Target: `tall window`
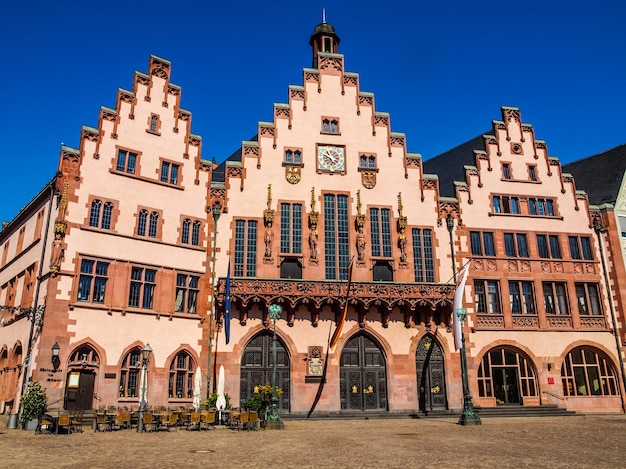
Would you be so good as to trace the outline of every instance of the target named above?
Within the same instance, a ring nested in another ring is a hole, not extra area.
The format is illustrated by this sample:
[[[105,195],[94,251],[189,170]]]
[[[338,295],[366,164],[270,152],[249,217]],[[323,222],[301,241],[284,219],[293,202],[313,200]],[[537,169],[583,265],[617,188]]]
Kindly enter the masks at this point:
[[[120,373],[119,390],[119,397],[123,397],[132,398],[139,397],[138,394],[139,374],[141,367],[141,359],[140,361],[141,352],[137,347],[127,354],[122,362]]]
[[[281,221],[280,234],[281,232],[280,245],[281,253],[286,254],[302,254],[302,204],[297,204],[281,203]]]
[[[199,276],[182,274],[177,274],[177,280],[175,304],[175,312],[184,312],[192,314],[196,313],[197,300],[199,289],[198,285],[199,281]]]
[[[153,300],[156,283],[156,270],[139,267],[132,267],[129,298],[129,307],[149,309],[153,309]]]
[[[95,227],[99,227],[103,229],[110,229],[112,216],[113,205],[110,201],[103,204],[103,202],[97,199],[92,202],[91,207],[89,221],[89,226]]]
[[[431,229],[422,229],[414,228],[412,231],[412,237],[414,264],[415,278],[415,282],[434,282],[434,269],[433,254],[432,231]]]
[[[191,224],[191,220],[189,219],[184,219],[183,222],[182,226],[181,241],[183,244],[189,244],[190,228]]]
[[[504,233],[505,252],[506,256],[511,257],[529,257],[527,239],[527,235],[522,233]]]
[[[325,257],[325,275],[326,279],[347,279],[347,269],[349,262],[349,230],[348,195],[324,194],[324,235]]]
[[[529,214],[533,215],[546,216],[554,216],[554,204],[553,199],[536,198],[530,197],[528,199],[528,206]]]
[[[120,149],[118,152],[116,164],[116,170],[121,172],[125,172],[129,174],[135,174],[136,166],[137,154],[129,151]]]
[[[160,181],[162,182],[171,184],[176,185],[178,182],[178,177],[180,165],[165,161],[161,161]]]
[[[138,221],[137,234],[140,236],[146,236],[146,229],[147,231],[147,236],[152,238],[156,238],[158,234],[158,230],[159,216],[158,212],[154,211],[148,215],[148,211],[146,209],[142,209],[139,213]]]
[[[537,167],[534,165],[530,165],[529,167],[528,165],[529,179],[532,181],[536,181],[538,180],[537,175]]]
[[[494,240],[494,236],[492,232],[486,232],[470,231],[470,239],[471,249],[472,255],[481,256],[495,256]]]
[[[598,287],[598,285],[593,283],[576,283],[575,287],[578,309],[580,315],[601,315],[602,311],[600,305]]]
[[[168,390],[170,398],[193,398],[193,378],[195,370],[195,364],[193,359],[188,352],[182,351],[175,356],[170,365],[169,382]]]
[[[156,133],[158,130],[158,123],[159,119],[158,116],[154,115],[152,115],[150,119],[150,132]]]
[[[509,289],[511,313],[514,314],[528,314],[532,315],[536,314],[535,301],[533,289],[534,289],[533,282],[523,281],[509,281]]]
[[[192,231],[192,235],[191,244],[195,246],[199,246],[200,242],[200,236],[201,222],[197,220],[193,223]]]
[[[504,179],[509,180],[512,178],[511,173],[511,167],[510,163],[503,163],[502,165],[503,177]]]
[[[494,213],[519,214],[519,201],[518,197],[504,196],[493,196],[493,209]]]
[[[390,209],[384,208],[370,208],[370,227],[371,233],[372,255],[374,257],[392,257],[391,238]]]
[[[144,209],[142,209],[139,214],[138,223],[138,235],[141,236],[145,236],[146,232],[147,221],[148,215],[148,211]]]
[[[561,253],[559,235],[553,235],[537,234],[537,241],[539,257],[544,258],[551,258],[558,259],[562,258]]]
[[[108,263],[87,259],[82,259],[81,263],[77,299],[79,301],[98,303],[104,303],[105,299],[106,285],[108,278]]]
[[[619,395],[619,390],[616,377],[616,372],[612,361],[601,352],[591,347],[578,347],[568,353],[561,368],[561,373],[564,396],[615,396]]]
[[[500,314],[501,310],[500,303],[499,282],[491,280],[474,280],[474,286],[476,309],[477,313],[482,314]]]
[[[593,253],[591,245],[591,241],[590,237],[569,236],[569,240],[570,254],[572,259],[578,259],[593,260]]]
[[[257,238],[257,221],[236,220],[235,223],[234,275],[237,277],[256,277]]]
[[[567,288],[564,282],[543,282],[544,306],[547,314],[566,315],[570,315],[567,295]]]

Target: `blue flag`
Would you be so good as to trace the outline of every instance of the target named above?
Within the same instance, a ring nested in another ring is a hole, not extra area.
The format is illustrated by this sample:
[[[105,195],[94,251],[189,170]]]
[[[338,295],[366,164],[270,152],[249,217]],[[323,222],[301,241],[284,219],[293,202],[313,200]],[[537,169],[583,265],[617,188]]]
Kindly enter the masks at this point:
[[[224,326],[226,344],[228,344],[230,339],[230,285],[231,281],[230,274],[230,261],[229,259],[228,267],[226,284],[225,291],[226,298],[225,303]]]

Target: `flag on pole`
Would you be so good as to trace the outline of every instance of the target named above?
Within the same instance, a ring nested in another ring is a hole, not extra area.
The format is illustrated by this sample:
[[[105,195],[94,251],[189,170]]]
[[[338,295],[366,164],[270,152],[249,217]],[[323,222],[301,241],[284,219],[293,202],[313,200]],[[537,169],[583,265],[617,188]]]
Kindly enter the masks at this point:
[[[353,267],[353,258],[351,258],[348,268],[347,284],[347,288],[344,306],[343,310],[342,315],[337,325],[335,332],[334,332],[329,345],[330,350],[334,348],[338,341],[340,334],[346,319],[348,307],[348,302],[351,284]]]
[[[225,303],[224,325],[225,337],[226,344],[228,344],[230,339],[230,285],[231,281],[230,272],[230,259],[229,259],[226,282],[225,293],[226,298]]]
[[[464,289],[468,274],[470,262],[467,262],[463,268],[458,272],[456,289],[454,298],[453,313],[453,326],[454,336],[455,350],[459,350],[462,346],[462,325],[459,320],[457,313],[457,310],[462,308],[463,302]]]

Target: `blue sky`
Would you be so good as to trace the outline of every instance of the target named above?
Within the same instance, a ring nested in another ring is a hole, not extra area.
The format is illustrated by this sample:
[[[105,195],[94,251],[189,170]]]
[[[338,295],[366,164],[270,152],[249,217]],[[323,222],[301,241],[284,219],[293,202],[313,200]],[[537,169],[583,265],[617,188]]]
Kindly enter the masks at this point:
[[[288,102],[288,84],[302,85],[302,68],[311,66],[310,36],[326,7],[328,22],[336,27],[347,70],[360,74],[361,90],[375,93],[377,110],[390,113],[392,130],[406,133],[408,150],[429,159],[491,128],[491,120],[500,119],[500,105],[520,107],[524,122],[534,125],[536,137],[547,142],[549,153],[565,163],[626,143],[626,33],[623,26],[626,15],[626,2],[565,0],[512,2],[502,1],[337,1],[330,3],[273,1],[265,2],[161,1],[53,2],[27,1],[6,4],[0,17],[0,42],[2,49],[0,135],[5,175],[1,187],[0,220],[11,220],[53,176],[57,168],[61,142],[77,147],[81,125],[97,126],[100,105],[115,107],[117,88],[131,89],[134,70],[146,72],[150,53],[172,61],[172,82],[182,87],[182,106],[193,113],[192,131],[203,138],[203,158],[222,161],[255,133],[258,121],[272,120],[273,102]]]

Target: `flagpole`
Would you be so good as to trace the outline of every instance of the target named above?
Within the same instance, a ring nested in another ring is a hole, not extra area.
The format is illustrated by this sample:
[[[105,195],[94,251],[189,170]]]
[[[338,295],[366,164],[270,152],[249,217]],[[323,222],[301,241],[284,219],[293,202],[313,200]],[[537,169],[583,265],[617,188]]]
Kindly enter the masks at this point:
[[[461,425],[470,426],[481,425],[482,423],[479,417],[475,412],[469,388],[469,384],[467,363],[464,330],[464,322],[466,315],[466,309],[459,307],[457,310],[454,304],[452,314],[458,318],[461,335],[461,344],[460,353],[463,391],[463,412],[458,422]],[[453,277],[457,288],[464,289],[465,281],[468,273],[464,272],[464,277],[461,287],[457,283],[457,277],[455,257],[453,233],[454,225],[454,219],[449,213],[446,220],[449,233],[451,254],[453,273]],[[467,262],[464,267],[467,268]]]

